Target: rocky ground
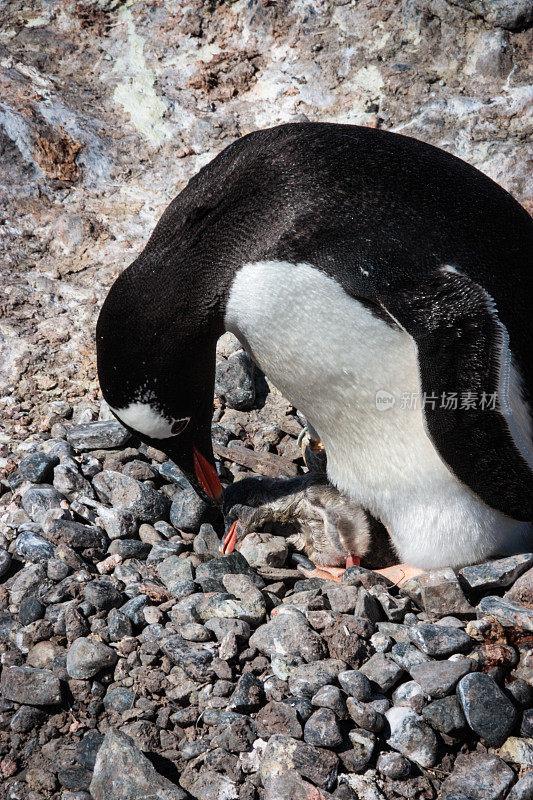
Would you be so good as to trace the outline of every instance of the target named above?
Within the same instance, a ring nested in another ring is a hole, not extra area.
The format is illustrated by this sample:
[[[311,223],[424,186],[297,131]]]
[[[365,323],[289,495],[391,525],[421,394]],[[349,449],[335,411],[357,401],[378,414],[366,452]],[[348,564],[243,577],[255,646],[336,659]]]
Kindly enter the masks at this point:
[[[10,800],[181,800],[283,800],[435,798],[524,800],[533,797],[533,556],[526,555],[470,569],[430,573],[399,591],[364,568],[349,570],[342,584],[305,580],[295,569],[279,531],[256,534],[231,556],[219,557],[220,525],[163,455],[128,437],[100,403],[94,363],[94,325],[100,304],[115,277],[139,253],[165,206],[197,170],[236,137],[260,127],[307,119],[354,123],[396,130],[443,147],[474,164],[507,188],[528,210],[533,208],[530,174],[531,6],[530,0],[246,0],[152,0],[13,0],[0,6],[0,700],[0,797]],[[255,369],[229,336],[220,342],[213,433],[223,483],[251,474],[290,477],[302,471],[299,416]]]
[[[305,578],[294,568],[280,529],[250,535],[238,552],[220,556],[221,521],[198,499],[176,467],[159,452],[134,441],[104,406],[86,401],[75,408],[58,402],[51,431],[19,444],[2,463],[0,509],[0,791],[7,800],[324,800],[397,800],[404,798],[460,800],[525,800],[533,796],[533,553],[462,569],[432,571],[412,580],[400,590],[364,566],[348,569],[341,584]],[[302,424],[295,410],[260,376],[229,334],[220,342],[213,427],[222,481],[228,484],[247,475],[296,474],[304,469],[296,439]]]

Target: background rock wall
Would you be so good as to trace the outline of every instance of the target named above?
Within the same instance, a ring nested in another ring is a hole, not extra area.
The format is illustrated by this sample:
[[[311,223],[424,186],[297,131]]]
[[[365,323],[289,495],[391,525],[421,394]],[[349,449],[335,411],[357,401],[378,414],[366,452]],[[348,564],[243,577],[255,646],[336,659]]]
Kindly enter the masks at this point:
[[[74,2],[70,0],[11,0],[0,8],[0,271],[0,446],[36,430],[46,431],[52,421],[53,401],[77,399],[97,393],[93,339],[96,314],[110,284],[141,250],[165,206],[198,169],[235,138],[257,128],[306,119],[363,124],[399,131],[445,148],[485,171],[531,210],[533,206],[528,140],[531,129],[531,29],[533,6],[530,0],[347,0],[178,0]]]

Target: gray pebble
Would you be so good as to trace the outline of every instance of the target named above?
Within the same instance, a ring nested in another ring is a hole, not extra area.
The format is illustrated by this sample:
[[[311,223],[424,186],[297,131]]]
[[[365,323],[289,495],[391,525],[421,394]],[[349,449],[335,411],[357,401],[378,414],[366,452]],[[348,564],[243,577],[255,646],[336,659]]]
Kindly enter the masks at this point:
[[[492,677],[483,673],[471,673],[462,678],[457,687],[457,693],[468,724],[489,746],[496,747],[501,746],[512,730],[517,720],[517,712],[513,704],[500,689]]]
[[[364,674],[357,670],[346,670],[340,672],[337,677],[339,683],[343,690],[349,695],[360,701],[364,702],[369,700],[372,694],[372,689],[369,678]]]
[[[114,420],[92,422],[75,426],[70,429],[67,434],[67,441],[79,452],[90,450],[119,448],[124,446],[131,438],[131,433],[118,422],[118,420]]]
[[[436,763],[438,746],[435,734],[431,728],[412,709],[405,707],[393,707],[385,715],[388,721],[390,730],[387,741],[390,746],[422,767],[427,768],[431,767]]]
[[[459,680],[473,669],[474,663],[469,659],[463,658],[456,661],[431,661],[415,665],[411,668],[410,673],[412,677],[421,687],[424,692],[433,698],[440,698],[444,697],[452,692]]]
[[[162,494],[151,487],[123,474],[110,470],[105,470],[94,477],[93,485],[101,501],[110,505],[119,510],[129,512],[142,522],[153,523],[168,516],[170,501]]]
[[[381,691],[385,693],[391,689],[400,679],[403,674],[403,669],[390,659],[388,655],[381,653],[376,653],[365,663],[361,666],[360,671],[368,677]]]
[[[449,656],[455,653],[469,652],[475,641],[463,631],[455,628],[425,623],[417,626],[410,627],[409,634],[413,643],[425,653],[431,656]]]
[[[0,693],[6,699],[29,706],[46,706],[58,704],[61,700],[61,689],[59,680],[51,670],[35,668],[28,666],[5,666],[2,671],[0,683]]]
[[[49,559],[55,557],[56,549],[52,544],[39,534],[28,531],[24,531],[16,538],[15,546],[18,553],[26,560],[34,563],[38,563]]]
[[[442,733],[450,734],[465,727],[466,721],[460,704],[457,697],[453,696],[443,698],[430,703],[422,709],[422,714],[431,727]]]
[[[391,752],[384,752],[379,755],[377,762],[377,768],[380,773],[393,780],[398,780],[407,777],[410,772],[410,765],[408,760],[399,753]]]
[[[59,458],[42,452],[36,452],[28,456],[21,461],[19,467],[19,471],[22,477],[29,482],[39,484],[47,481],[53,476],[53,469],[59,462]]]
[[[444,793],[462,792],[475,800],[503,800],[514,779],[514,772],[498,756],[482,753],[472,753],[468,755],[460,754],[456,758],[451,775],[445,779],[441,788]]]
[[[94,641],[88,638],[80,637],[73,642],[67,653],[66,667],[68,675],[72,678],[79,679],[87,679],[93,677],[103,670],[107,670],[115,665],[117,661],[117,655],[115,651],[100,642]]]
[[[321,747],[335,748],[341,744],[343,739],[336,716],[332,710],[328,708],[320,708],[311,715],[304,727],[304,740],[309,744]]]

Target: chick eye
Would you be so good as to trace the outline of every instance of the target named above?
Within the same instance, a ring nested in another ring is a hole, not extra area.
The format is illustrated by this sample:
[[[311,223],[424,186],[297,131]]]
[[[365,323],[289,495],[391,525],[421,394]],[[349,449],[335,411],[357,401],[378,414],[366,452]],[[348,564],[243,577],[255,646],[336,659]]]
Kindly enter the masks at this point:
[[[180,434],[186,427],[190,421],[190,417],[187,417],[173,421],[171,428],[171,434],[176,435]]]

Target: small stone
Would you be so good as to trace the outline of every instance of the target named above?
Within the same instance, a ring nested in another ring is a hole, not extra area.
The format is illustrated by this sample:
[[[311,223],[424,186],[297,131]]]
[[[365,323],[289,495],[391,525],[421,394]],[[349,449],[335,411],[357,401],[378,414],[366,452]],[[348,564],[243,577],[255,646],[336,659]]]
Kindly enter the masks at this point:
[[[42,452],[37,452],[28,456],[21,461],[19,467],[19,471],[23,479],[35,484],[46,482],[53,476],[53,469],[59,462],[58,456],[51,456]]]
[[[194,533],[198,532],[207,515],[211,513],[211,507],[200,498],[193,488],[189,487],[180,491],[173,501],[170,510],[170,523],[178,530]]]
[[[425,653],[431,656],[437,657],[442,656],[449,656],[455,653],[467,652],[474,645],[474,640],[463,631],[453,627],[431,624],[422,624],[417,626],[413,626],[409,628],[409,634],[413,643]]]
[[[91,422],[75,426],[70,429],[67,434],[67,441],[79,452],[91,450],[121,448],[131,439],[131,433],[116,420],[114,420]]]
[[[284,702],[271,701],[261,709],[257,715],[256,720],[258,735],[262,738],[267,739],[272,735],[277,734],[281,734],[296,738],[301,738],[303,734],[302,729],[297,710]]]
[[[474,615],[474,609],[467,600],[462,590],[454,571],[450,568],[443,568],[424,573],[411,580],[416,581],[420,589],[422,606],[427,614],[431,617],[439,617],[445,614]]]
[[[380,652],[384,653],[390,651],[393,645],[393,641],[392,638],[378,631],[370,637],[370,643],[376,652]]]
[[[87,679],[93,677],[103,670],[109,669],[115,665],[117,661],[117,655],[114,650],[99,642],[84,637],[80,637],[73,642],[67,653],[66,667],[68,675],[72,678],[79,679]]]
[[[391,647],[390,658],[398,664],[403,670],[409,671],[416,665],[430,661],[430,657],[411,644],[400,642],[398,642]]]
[[[459,754],[455,761],[453,771],[444,781],[440,790],[445,793],[462,793],[473,800],[503,800],[514,779],[513,771],[498,756],[482,753],[474,753],[467,755]]]
[[[517,602],[508,599],[495,596],[487,596],[482,598],[477,608],[480,614],[485,616],[487,615],[495,617],[502,625],[521,628],[529,632],[533,632],[533,608],[529,608]]]
[[[193,550],[199,557],[202,562],[206,562],[214,558],[220,557],[220,548],[221,542],[210,522],[202,524],[198,533],[195,537],[193,543]]]
[[[346,701],[347,710],[350,716],[358,726],[368,731],[375,733],[379,733],[383,730],[384,724],[383,716],[368,705],[351,697],[348,697]]]
[[[326,749],[318,749],[314,746],[283,735],[272,735],[268,741],[262,755],[259,773],[263,786],[267,790],[273,776],[280,775],[285,781],[294,769],[301,776],[310,780],[321,789],[331,786],[337,775],[338,763],[337,756]],[[296,800],[307,796],[311,797],[317,792],[308,786],[308,794],[282,794],[283,800]],[[271,800],[279,795],[273,793]],[[316,800],[321,800],[319,794]]]
[[[151,487],[121,473],[110,470],[105,470],[94,477],[93,485],[101,501],[113,506],[119,510],[129,512],[142,522],[153,523],[168,516],[170,501],[161,493]]]
[[[353,613],[358,601],[359,590],[357,586],[353,586],[346,584],[338,584],[326,589],[326,595],[329,601],[331,609],[338,612],[348,614]]]
[[[116,642],[120,641],[125,637],[132,636],[133,632],[133,628],[131,620],[124,614],[116,608],[112,608],[109,612],[107,619],[107,626],[110,640]]]
[[[243,411],[253,408],[255,397],[254,365],[247,353],[242,350],[232,354],[226,359],[218,359],[216,367],[215,392],[224,402],[227,407]]]
[[[459,680],[473,669],[474,664],[470,659],[465,658],[455,661],[431,661],[415,665],[411,668],[410,673],[412,677],[420,686],[424,692],[433,698],[440,698],[444,697],[452,692]]]
[[[137,518],[130,511],[122,510],[115,508],[106,508],[100,505],[98,508],[98,516],[101,521],[108,536],[112,540],[119,538],[130,537],[136,533],[138,526]]]
[[[10,554],[4,549],[0,548],[0,578],[1,578],[8,573],[11,566],[12,559]]]
[[[524,708],[529,708],[533,703],[533,687],[528,684],[527,682],[517,677],[515,680],[507,684],[506,689],[506,693],[509,694],[516,704]]]
[[[114,584],[111,579],[100,578],[91,581],[85,586],[84,593],[85,600],[99,610],[109,611],[112,608],[121,605],[123,601],[123,594]]]
[[[326,654],[325,647],[321,637],[310,628],[303,614],[295,611],[290,613],[279,613],[267,623],[259,627],[250,638],[250,646],[255,647],[261,652],[269,656],[292,654],[299,657],[308,662],[313,662],[324,658]],[[311,694],[318,689],[318,685]],[[214,562],[210,562],[206,567]]]
[[[390,733],[386,739],[390,746],[422,767],[427,768],[431,767],[436,763],[438,746],[435,734],[431,728],[412,709],[405,707],[393,707],[385,714],[390,727]]]
[[[352,745],[352,750],[341,752],[340,756],[346,770],[353,772],[361,772],[366,768],[370,761],[374,752],[376,744],[376,740],[375,735],[365,730],[355,729],[349,732],[349,738]]]
[[[41,709],[22,705],[12,718],[10,724],[10,729],[16,733],[27,733],[33,730],[42,724],[46,718],[45,712]]]
[[[533,553],[526,553],[471,566],[465,567],[459,571],[459,576],[469,589],[480,589],[484,591],[496,588],[505,588],[512,585],[516,580],[533,565]]]
[[[417,713],[421,712],[427,702],[427,697],[417,682],[413,681],[407,681],[399,686],[394,692],[392,696],[394,706],[406,706],[411,708]]]
[[[193,572],[190,560],[182,559],[175,555],[171,555],[160,562],[157,566],[157,571],[160,578],[166,588],[174,595],[183,582],[189,582],[193,580]]]
[[[509,699],[501,690],[492,677],[483,673],[471,673],[462,678],[457,687],[457,692],[467,721],[470,727],[491,747],[500,747],[512,730],[517,721],[517,713],[515,707]]]
[[[513,787],[507,796],[507,800],[531,800],[533,797],[533,770],[523,775]]]
[[[134,707],[135,699],[135,692],[127,688],[117,687],[117,688],[109,690],[103,699],[104,708],[108,711],[113,711],[120,714]]]
[[[39,602],[37,598],[33,596],[25,597],[20,605],[18,615],[20,623],[25,626],[43,618],[45,611],[45,607]]]
[[[533,608],[533,568],[531,568],[517,579],[511,588],[504,595],[505,599],[511,601],[519,603],[529,608]]]
[[[341,745],[343,739],[336,716],[332,710],[327,708],[320,708],[312,714],[306,723],[304,729],[304,739],[306,743],[321,747],[335,748]]]
[[[346,719],[348,715],[345,701],[342,692],[338,687],[331,685],[325,685],[318,690],[313,696],[311,700],[312,704],[317,707],[331,709],[335,714],[338,719],[342,720]]]
[[[61,700],[61,692],[60,681],[50,670],[33,668],[28,666],[5,666],[2,671],[0,683],[0,692],[4,698],[25,705],[40,706],[57,705]]]
[[[56,553],[56,548],[50,542],[40,535],[31,531],[23,531],[17,538],[15,542],[15,546],[18,553],[26,560],[34,563],[38,563],[49,559],[55,557]]]
[[[83,737],[78,743],[76,747],[76,759],[82,766],[89,770],[93,770],[94,768],[98,751],[103,741],[104,737],[99,731],[93,729],[86,732]]]
[[[360,671],[383,692],[386,693],[399,681],[403,674],[403,669],[400,667],[385,654],[381,653],[375,653],[367,662],[361,666]]]
[[[118,730],[111,728],[107,733],[97,755],[90,791],[93,800],[145,800],[149,797],[157,797],[163,800],[184,800],[186,795],[182,789],[159,774],[139,749],[135,747],[131,738]],[[227,800],[231,800],[232,795],[226,795]]]
[[[455,695],[437,700],[429,704],[422,709],[422,715],[431,726],[433,728],[441,733],[450,734],[465,727],[466,721],[457,697]]]
[[[504,761],[520,765],[520,767],[531,770],[533,767],[533,743],[522,738],[514,737],[509,737],[499,749],[498,754]]]
[[[141,594],[132,598],[123,605],[121,606],[120,611],[136,626],[140,626],[144,625],[144,610],[149,602],[148,596]]]
[[[223,582],[224,575],[235,574],[241,574],[248,575],[257,587],[262,588],[265,582],[254,572],[240,552],[234,550],[231,554],[213,559],[206,563],[202,563],[197,567],[195,578],[196,582],[200,584],[204,592],[211,592],[224,591],[225,587]]]
[[[254,712],[263,704],[265,695],[264,696],[263,682],[252,673],[244,673],[239,679],[236,687],[230,699],[228,707],[236,712],[246,714]]]
[[[185,671],[188,676],[194,680],[201,681],[210,680],[214,675],[214,671],[210,665],[213,659],[213,653],[197,644],[189,642],[178,635],[171,635],[162,640],[161,645],[162,650],[172,663],[178,665]]]
[[[408,776],[410,772],[410,768],[409,761],[400,754],[393,752],[384,752],[379,755],[376,766],[379,772],[385,776],[393,780],[399,780]]]
[[[22,506],[32,521],[40,525],[44,522],[48,511],[52,509],[59,509],[64,498],[53,486],[46,484],[41,484],[37,486],[32,486],[22,495],[21,500]]]
[[[267,533],[258,533],[254,532],[246,536],[240,545],[239,550],[246,559],[251,567],[262,567],[266,566],[275,567],[282,567],[285,563],[288,553],[288,546],[285,538]]]
[[[337,677],[339,683],[343,690],[349,695],[360,701],[364,702],[369,700],[372,694],[372,689],[369,678],[364,674],[357,670],[346,670],[340,672]]]
[[[144,560],[150,552],[152,548],[150,544],[134,539],[121,538],[111,542],[108,552],[113,555],[120,555],[123,560],[128,559],[135,558],[140,560]]]
[[[292,671],[289,680],[289,689],[292,695],[297,696],[302,696],[311,698],[321,687],[333,683],[344,665],[341,661],[333,659],[326,659],[311,663],[303,664]]]

